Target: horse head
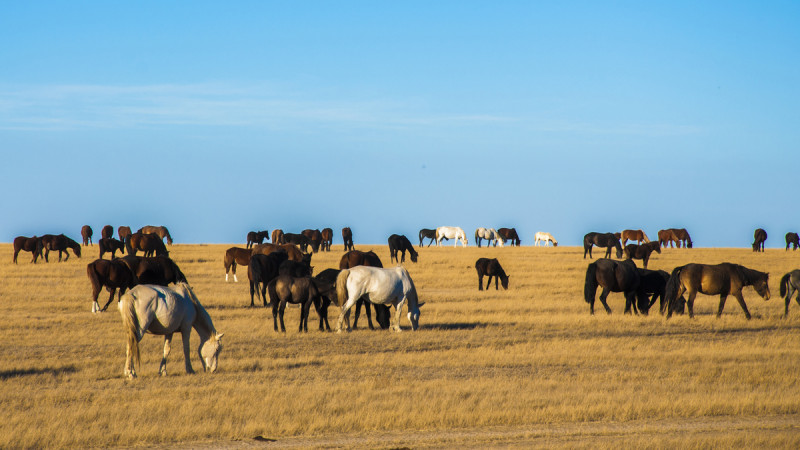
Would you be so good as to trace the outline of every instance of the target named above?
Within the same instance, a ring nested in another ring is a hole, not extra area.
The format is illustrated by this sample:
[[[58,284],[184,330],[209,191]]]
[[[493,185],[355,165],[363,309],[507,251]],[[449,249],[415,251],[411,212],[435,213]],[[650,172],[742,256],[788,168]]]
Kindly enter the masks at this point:
[[[757,293],[767,302],[770,298],[770,292],[768,282],[769,273],[764,273],[763,276],[758,277],[758,279],[753,282],[753,286]]]
[[[221,339],[225,333],[213,333],[209,339],[202,343],[199,349],[200,357],[205,371],[212,373],[217,369],[218,357],[223,347]]]
[[[508,289],[509,281],[510,276],[505,275],[501,277],[501,284],[505,291],[506,290]]]
[[[412,331],[416,331],[419,327],[420,308],[425,304],[425,302],[421,302],[416,305],[416,308],[410,309],[408,313],[408,318],[412,325]]]

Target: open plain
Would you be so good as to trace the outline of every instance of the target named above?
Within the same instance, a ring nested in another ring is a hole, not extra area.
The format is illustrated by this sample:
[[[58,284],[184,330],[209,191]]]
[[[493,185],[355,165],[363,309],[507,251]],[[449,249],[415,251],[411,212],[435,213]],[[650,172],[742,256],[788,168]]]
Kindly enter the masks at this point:
[[[419,331],[413,333],[403,313],[404,333],[368,329],[362,316],[357,331],[339,334],[319,332],[313,307],[307,334],[297,333],[299,309],[286,308],[286,334],[273,332],[271,309],[250,308],[246,269],[239,267],[239,283],[225,283],[222,258],[227,245],[172,245],[169,254],[180,266],[225,339],[217,373],[185,375],[179,334],[174,339],[166,377],[157,376],[163,338],[149,335],[141,342],[142,364],[136,381],[124,379],[125,338],[115,301],[106,313],[92,315],[86,265],[96,258],[97,247],[83,247],[83,258],[70,257],[67,262],[29,263],[30,253],[20,253],[19,264],[13,265],[11,244],[0,244],[0,400],[0,447],[333,447],[620,447],[800,447],[800,306],[793,302],[785,319],[778,285],[781,275],[800,266],[800,252],[771,249],[759,254],[747,249],[667,249],[651,258],[650,268],[667,270],[691,262],[732,262],[770,273],[771,300],[765,303],[749,286],[743,293],[754,319],[747,321],[735,299],[729,298],[722,318],[714,318],[719,297],[697,296],[694,319],[679,315],[667,321],[654,309],[648,317],[623,315],[624,298],[616,292],[608,298],[614,314],[590,316],[582,292],[587,261],[580,247],[420,248],[419,263],[404,263],[416,284],[422,306]],[[474,261],[481,256],[498,258],[510,276],[509,290],[478,292]],[[314,273],[338,265],[343,246],[334,244],[332,252],[313,255]],[[375,249],[387,267],[391,266],[386,245],[356,245],[357,250]],[[202,369],[196,354],[197,335],[192,333],[193,367]],[[339,311],[332,305],[329,316],[333,328]]]

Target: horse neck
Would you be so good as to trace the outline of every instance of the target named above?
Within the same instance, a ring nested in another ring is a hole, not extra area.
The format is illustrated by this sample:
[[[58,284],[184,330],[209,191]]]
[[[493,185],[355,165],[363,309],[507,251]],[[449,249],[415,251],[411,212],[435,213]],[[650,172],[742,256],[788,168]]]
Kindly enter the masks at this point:
[[[742,266],[740,266],[742,273],[744,276],[743,282],[743,286],[747,286],[752,285],[758,280],[765,275],[765,273]]]
[[[201,339],[201,343],[207,341],[212,335],[217,334],[210,316],[202,305],[196,301],[192,300],[196,310],[196,319],[192,326],[198,333]]]

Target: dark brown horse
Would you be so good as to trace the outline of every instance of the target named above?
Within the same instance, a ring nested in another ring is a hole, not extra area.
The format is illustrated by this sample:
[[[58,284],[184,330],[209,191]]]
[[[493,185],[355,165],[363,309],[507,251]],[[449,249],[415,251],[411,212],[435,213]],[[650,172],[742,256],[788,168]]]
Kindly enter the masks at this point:
[[[62,262],[62,254],[67,255],[63,260],[66,261],[69,259],[69,253],[66,249],[72,249],[76,256],[79,258],[81,257],[81,246],[77,242],[62,234],[56,235],[47,234],[42,236],[42,247],[45,251],[44,256],[46,262],[49,262],[49,251],[59,251],[59,262]]]
[[[282,332],[286,331],[284,323],[284,312],[287,303],[300,304],[301,308],[301,312],[299,332],[308,332],[307,322],[312,302],[321,318],[322,316],[321,308],[322,304],[322,299],[319,291],[313,282],[311,277],[296,278],[288,276],[279,276],[268,283],[268,290],[272,307],[274,326],[274,330],[278,332],[278,315],[280,315],[280,327]],[[324,331],[321,320],[320,325],[320,330]]]
[[[234,282],[238,282],[236,274],[236,265],[239,264],[243,266],[248,266],[252,253],[252,249],[246,249],[238,247],[232,247],[227,249],[224,256],[224,264],[226,272],[225,281],[228,282],[228,277],[229,271],[233,271]]]
[[[105,253],[110,252],[112,260],[115,256],[116,251],[120,251],[123,255],[125,251],[125,246],[123,242],[110,237],[111,238],[101,238],[98,245],[99,247],[99,258],[102,259]]]
[[[310,254],[303,253],[296,245],[287,243],[278,245],[271,243],[265,243],[252,248],[252,254],[269,254],[276,251],[281,251],[288,254],[288,259],[299,262],[305,262],[310,264],[312,255]]]
[[[587,267],[584,290],[584,299],[590,306],[590,314],[594,314],[595,295],[598,286],[603,288],[599,298],[607,313],[611,314],[611,310],[607,304],[606,299],[610,292],[623,292],[626,299],[625,314],[631,314],[631,309],[638,314],[638,305],[649,305],[647,298],[640,298],[644,295],[639,291],[640,279],[640,273],[632,260],[617,261],[609,259],[598,259]],[[638,302],[635,300],[640,297]]]
[[[138,251],[143,251],[145,257],[152,256],[168,255],[169,253],[162,240],[157,234],[151,233],[144,233],[138,232],[133,234],[124,242],[129,255],[136,256]]]
[[[125,242],[125,241],[132,233],[131,228],[128,226],[119,226],[117,232],[118,230],[118,234],[119,240]]]
[[[793,232],[789,232],[785,234],[786,248],[788,251],[791,244],[793,246],[792,250],[796,250],[800,245],[800,234]]]
[[[286,243],[283,236],[284,234],[282,230],[280,229],[274,229],[272,233],[272,243],[275,244],[282,244]]]
[[[322,242],[322,235],[319,229],[307,229],[303,230],[301,234],[305,236],[309,239],[311,248],[313,253],[318,253],[319,249]]]
[[[348,227],[343,227],[342,230],[342,234],[344,245],[344,250],[349,251],[354,250],[353,235],[351,229]]]
[[[508,284],[509,278],[496,258],[492,259],[486,258],[480,258],[475,262],[475,267],[477,271],[479,280],[479,291],[483,289],[482,282],[484,275],[488,276],[486,288],[488,291],[493,277],[495,278],[495,287],[498,291],[498,280],[501,282],[504,289],[508,289]]]
[[[754,241],[752,245],[753,252],[764,252],[765,248],[764,244],[767,238],[767,232],[761,228],[757,228],[754,233]]]
[[[751,318],[742,294],[742,287],[752,285],[758,294],[767,301],[770,297],[768,282],[769,274],[750,269],[740,265],[729,263],[722,263],[717,265],[691,264],[675,268],[672,273],[668,282],[665,298],[665,304],[667,308],[667,319],[671,316],[676,305],[678,297],[688,292],[686,303],[688,307],[689,316],[693,318],[693,303],[698,292],[707,295],[720,295],[719,307],[717,317],[721,315],[728,295],[732,295],[736,298],[743,310],[747,319]]]
[[[84,225],[81,229],[81,234],[84,247],[85,246],[92,244],[92,240],[93,232],[92,228],[88,225]]]
[[[269,231],[266,230],[262,231],[251,231],[247,233],[246,240],[247,240],[246,244],[246,248],[250,248],[255,245],[259,245],[263,244],[264,240],[269,238]]]
[[[519,237],[515,228],[497,228],[497,233],[501,236],[504,241],[509,242],[511,246],[520,246],[521,241]]]
[[[342,256],[339,266],[340,270],[352,268],[360,265],[374,267],[383,268],[382,262],[376,253],[372,251],[364,252],[356,250],[351,250]],[[360,314],[360,310],[362,305],[364,306],[368,320],[369,329],[374,329],[371,317],[371,302],[361,297],[356,303],[353,328],[357,328],[357,321]],[[376,317],[379,313],[379,308],[386,308],[381,313],[385,312],[388,317],[389,307],[385,305],[374,304],[376,311]]]
[[[172,245],[173,241],[170,234],[168,230],[165,226],[152,226],[148,225],[143,227],[137,231],[144,234],[151,233],[156,234],[163,240],[165,237],[168,245]]]
[[[101,230],[101,238],[109,238],[113,237],[113,227],[110,225],[105,225]]]
[[[326,251],[330,252],[332,244],[333,236],[333,230],[330,228],[325,228],[321,231],[322,241],[322,251]]]
[[[32,252],[33,256],[31,262],[36,263],[38,258],[42,256],[43,245],[41,237],[34,236],[29,238],[24,236],[19,236],[14,239],[13,244],[14,252],[13,261],[16,265],[19,252],[22,251]]]
[[[595,245],[602,248],[606,248],[605,258],[610,258],[612,248],[616,249],[616,258],[622,258],[623,251],[619,240],[614,233],[606,233],[590,232],[585,235],[583,240],[584,250],[584,259],[586,258],[587,252],[591,260],[592,256],[592,247]]]
[[[624,255],[625,259],[642,259],[644,268],[647,268],[648,263],[651,253],[654,251],[660,254],[661,252],[661,245],[657,242],[649,242],[641,245],[633,244],[627,245],[624,250]]]
[[[408,251],[412,262],[416,263],[418,258],[418,254],[411,243],[406,236],[402,235],[392,234],[388,239],[388,244],[390,252],[390,260],[393,261],[404,262],[406,250]],[[397,257],[398,252],[401,252],[401,258]]]
[[[430,240],[428,247],[435,241],[436,237],[436,229],[426,229],[424,228],[419,231],[419,242],[420,242],[419,246],[423,248],[423,240],[428,237]],[[447,238],[442,238],[445,239]]]
[[[118,290],[118,301],[127,289],[134,287],[137,283],[136,278],[128,265],[120,259],[110,260],[99,259],[92,262],[87,265],[87,274],[92,286],[92,313],[96,312],[105,311],[114,298],[114,294]],[[107,302],[101,310],[98,301],[98,297],[103,287],[107,289],[110,294]]]
[[[308,246],[312,244],[311,239],[303,234],[289,233],[284,233],[283,238],[287,244],[293,244],[299,247],[300,250],[305,253],[308,249]]]
[[[254,294],[261,297],[264,306],[267,307],[267,302],[266,291],[268,283],[280,275],[280,265],[287,260],[288,255],[280,250],[267,255],[261,254],[253,254],[250,258],[247,270],[250,288],[251,307],[254,307]]]
[[[625,246],[628,240],[637,241],[639,244],[651,242],[642,229],[632,230],[626,229],[621,232],[619,238],[621,241],[621,245]]]
[[[174,261],[169,257],[164,255],[153,257],[141,257],[128,255],[117,259],[123,261],[130,269],[134,275],[137,284],[153,284],[165,286],[171,283],[187,282],[186,277]]]

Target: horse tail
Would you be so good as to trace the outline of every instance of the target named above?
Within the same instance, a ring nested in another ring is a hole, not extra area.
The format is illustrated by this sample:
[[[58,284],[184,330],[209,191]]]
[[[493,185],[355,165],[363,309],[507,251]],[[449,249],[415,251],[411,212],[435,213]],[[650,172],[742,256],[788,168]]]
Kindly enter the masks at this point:
[[[135,306],[135,297],[133,292],[129,292],[122,297],[119,307],[123,322],[123,325],[126,331],[128,348],[131,350],[135,365],[141,367],[139,345],[139,339],[140,331]]]
[[[87,264],[87,275],[89,279],[92,286],[93,295],[100,292],[102,288],[102,284],[99,279],[99,275],[96,269],[96,264],[94,262]]]
[[[595,296],[598,284],[596,277],[596,263],[590,263],[587,268],[585,280],[584,294],[584,298],[587,303],[591,304],[591,299]]]
[[[336,279],[337,306],[343,306],[348,298],[348,293],[346,283],[349,275],[350,269],[342,269],[338,275]]]
[[[268,282],[267,287],[268,294],[270,301],[269,306],[277,306],[280,302],[280,298],[279,300],[276,287],[277,279],[276,278]],[[265,280],[261,280],[261,282],[266,282]]]
[[[678,295],[680,288],[680,275],[685,266],[681,266],[674,269],[665,287],[664,300],[661,310],[662,315],[666,312],[671,313],[673,308],[677,306]]]
[[[781,278],[780,283],[780,296],[783,297],[785,296],[788,290],[789,281],[791,274],[792,273],[787,273]]]
[[[127,235],[124,239],[124,244],[128,255],[135,255],[135,254],[132,247],[131,240],[131,235]]]

